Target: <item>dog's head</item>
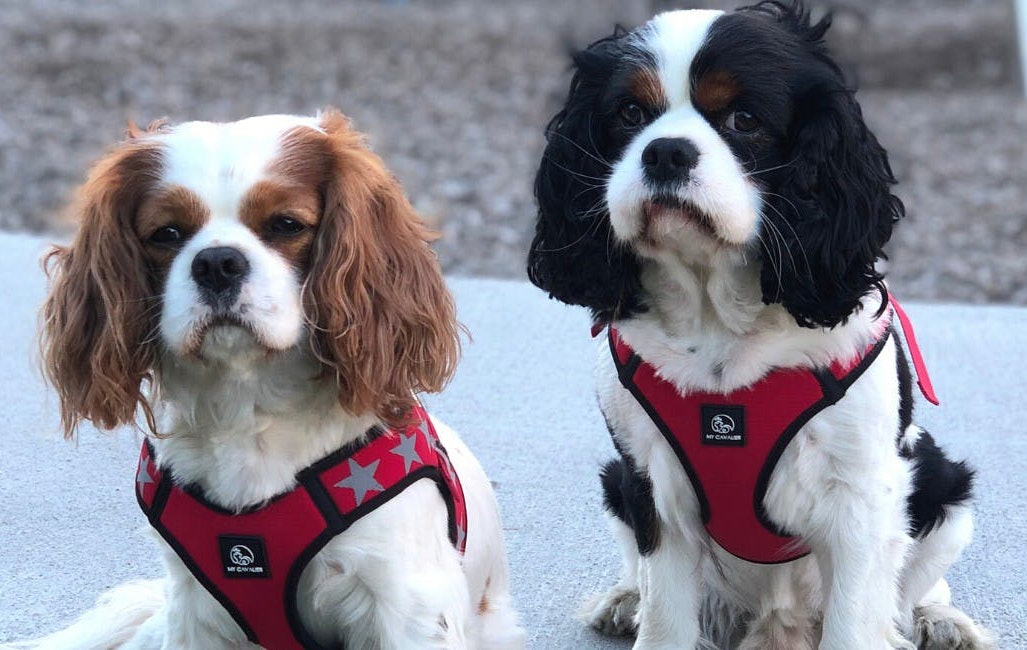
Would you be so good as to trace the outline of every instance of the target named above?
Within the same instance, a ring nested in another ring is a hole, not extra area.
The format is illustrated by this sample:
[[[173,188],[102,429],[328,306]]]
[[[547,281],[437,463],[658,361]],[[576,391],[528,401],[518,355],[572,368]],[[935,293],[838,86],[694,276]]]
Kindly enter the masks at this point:
[[[46,373],[60,395],[63,426],[69,437],[83,417],[106,429],[132,422],[139,406],[153,430],[153,414],[143,385],[159,377],[161,364],[168,356],[200,367],[240,365],[247,360],[267,360],[299,346],[318,360],[322,373],[311,381],[336,381],[340,405],[353,414],[373,413],[389,422],[400,422],[414,402],[414,392],[439,390],[453,372],[459,348],[454,306],[429,243],[432,237],[406,199],[398,183],[339,112],[328,111],[315,118],[263,116],[226,124],[193,122],[171,127],[157,124],[144,131],[130,129],[129,138],[96,164],[73,209],[81,225],[71,245],[54,249],[47,261],[52,284],[42,312],[42,343]]]
[[[546,129],[548,142],[535,182],[540,217],[528,261],[529,278],[555,298],[590,308],[598,322],[625,317],[645,309],[648,297],[640,269],[671,258],[698,270],[716,263],[718,256],[732,253],[751,268],[765,304],[781,303],[801,326],[833,327],[857,310],[864,295],[885,289],[876,264],[904,208],[889,190],[895,182],[884,150],[864,124],[859,106],[822,40],[830,21],[813,24],[801,4],[766,2],[734,12],[678,11],[661,14],[636,31],[615,33],[577,54],[568,100]]]

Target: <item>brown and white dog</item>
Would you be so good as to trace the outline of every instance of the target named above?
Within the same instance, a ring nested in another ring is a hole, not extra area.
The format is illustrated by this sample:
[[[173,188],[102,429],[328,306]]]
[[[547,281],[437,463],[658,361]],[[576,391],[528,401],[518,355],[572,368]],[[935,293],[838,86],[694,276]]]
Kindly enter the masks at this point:
[[[48,258],[51,289],[42,312],[45,371],[59,394],[64,431],[71,438],[83,419],[105,430],[133,423],[138,412],[146,419],[159,466],[180,484],[195,486],[215,505],[235,512],[258,506],[293,488],[299,471],[337,449],[360,441],[374,424],[398,424],[416,403],[415,392],[441,390],[455,369],[460,347],[454,305],[429,242],[432,236],[408,202],[396,180],[339,111],[330,110],[316,117],[262,116],[231,123],[195,122],[137,130],[95,166],[75,205],[82,225],[72,245],[55,248]],[[418,480],[327,543],[304,569],[296,598],[300,621],[320,646],[356,648],[520,648],[524,641],[509,599],[507,566],[496,500],[481,466],[451,429],[435,423],[463,485],[470,524],[463,558],[450,541],[448,509],[432,480]],[[26,646],[46,648],[252,648],[243,631],[162,540],[166,579],[119,586],[69,628]]]

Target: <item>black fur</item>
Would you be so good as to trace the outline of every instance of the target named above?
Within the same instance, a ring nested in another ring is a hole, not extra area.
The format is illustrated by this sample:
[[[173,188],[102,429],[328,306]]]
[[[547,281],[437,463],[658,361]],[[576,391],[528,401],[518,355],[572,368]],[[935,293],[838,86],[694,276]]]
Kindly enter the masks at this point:
[[[945,520],[949,507],[966,503],[971,499],[974,479],[974,471],[963,461],[955,462],[947,458],[929,433],[924,431],[911,452],[915,463],[913,479],[913,491],[908,500],[908,513],[910,520],[910,534],[919,539],[924,537]]]
[[[923,431],[916,444],[910,448],[902,443],[908,427],[913,423],[913,378],[904,348],[896,335],[896,358],[900,400],[899,409],[899,428],[896,439],[900,456],[914,463],[913,480],[913,490],[907,501],[910,534],[919,539],[924,537],[945,520],[948,507],[966,503],[971,499],[975,472],[963,461],[956,462],[948,459],[928,432]]]
[[[913,405],[912,380],[911,372],[904,349],[893,325],[892,329],[893,339],[896,343],[896,359],[900,401],[899,412],[899,430],[897,434],[900,439],[913,421]]]
[[[713,61],[736,74],[751,105],[758,107],[774,145],[750,153],[751,169],[765,192],[763,217],[773,225],[763,229],[764,250],[761,280],[764,303],[781,303],[803,327],[834,327],[858,309],[862,297],[876,290],[884,300],[883,276],[875,267],[896,222],[904,215],[903,204],[889,191],[895,181],[884,149],[865,125],[860,108],[838,65],[829,56],[823,38],[830,25],[830,16],[814,24],[802,3],[764,2],[720,19],[705,51],[696,60],[696,69]]]
[[[725,111],[704,115],[731,148],[739,162],[763,190],[766,205],[760,243],[763,302],[782,304],[802,327],[831,327],[845,321],[871,291],[884,295],[883,277],[875,267],[904,206],[889,190],[895,182],[886,153],[864,123],[860,109],[838,66],[830,59],[823,41],[829,18],[813,24],[803,4],[768,1],[723,16],[715,22],[690,71],[693,85],[708,71],[724,71],[737,81],[741,91],[728,110],[745,110],[758,117],[763,126],[759,137],[742,138],[721,128]],[[616,129],[614,115],[629,93],[623,82],[630,71],[652,63],[652,55],[639,49],[627,35],[618,33],[595,43],[574,57],[575,69],[567,102],[547,127],[547,145],[534,186],[540,213],[528,261],[528,274],[532,282],[563,302],[589,307],[598,321],[629,317],[646,307],[636,254],[613,240],[604,195],[611,162],[616,161],[634,134]],[[667,107],[649,107],[656,118]]]
[[[659,529],[652,494],[652,485],[648,479],[639,475],[627,459],[609,461],[600,471],[600,477],[603,489],[605,508],[628,526],[634,533],[639,553],[644,556],[649,555],[659,547]]]
[[[605,114],[618,77],[624,74],[628,52],[644,59],[644,53],[632,51],[626,42],[626,33],[619,30],[612,36],[599,40],[574,56],[575,69],[565,107],[550,121],[546,129],[547,143],[535,181],[535,193],[539,208],[536,231],[528,257],[528,276],[533,283],[560,301],[589,308],[598,323],[627,317],[643,309],[638,277],[638,261],[634,254],[614,241],[605,202],[605,182],[612,163],[628,141],[609,131]]]
[[[633,458],[624,451],[607,420],[607,427],[614,445],[621,458],[610,461],[604,465],[600,472],[600,478],[603,489],[605,509],[619,519],[633,531],[639,553],[644,556],[649,555],[657,549],[660,541],[659,528],[653,496],[652,481],[639,472]]]

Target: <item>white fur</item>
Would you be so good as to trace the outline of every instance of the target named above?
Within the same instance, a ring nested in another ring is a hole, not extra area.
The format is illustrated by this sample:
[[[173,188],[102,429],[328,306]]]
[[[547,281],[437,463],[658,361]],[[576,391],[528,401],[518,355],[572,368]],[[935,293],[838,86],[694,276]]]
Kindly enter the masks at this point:
[[[230,124],[188,123],[159,136],[165,146],[164,183],[185,186],[200,196],[210,211],[210,219],[178,253],[167,279],[160,333],[168,349],[156,379],[159,429],[166,437],[153,440],[159,465],[183,484],[197,483],[211,501],[231,510],[257,505],[294,487],[297,472],[327,454],[361,438],[376,420],[348,413],[339,406],[334,381],[318,379],[320,367],[305,344],[299,279],[283,258],[266,246],[238,220],[239,203],[247,188],[263,178],[278,151],[281,134],[296,126],[316,127],[315,119],[272,116]],[[523,647],[524,640],[510,601],[507,563],[496,501],[490,484],[476,459],[452,430],[436,419],[435,425],[464,487],[469,520],[465,555],[461,557],[448,538],[448,510],[435,484],[427,479],[415,483],[333,539],[311,561],[301,576],[297,597],[302,622],[321,645],[363,649],[482,648],[487,650]],[[164,581],[118,586],[68,629],[18,648],[177,650],[191,648],[206,650],[252,647],[234,621],[192,575],[171,548],[156,535],[167,571]],[[233,246],[244,254],[252,268],[233,310],[248,326],[204,327],[209,308],[203,306],[189,271],[194,254],[209,246]],[[203,336],[200,354],[181,354],[192,336]]]
[[[771,520],[802,537],[813,554],[783,565],[754,565],[726,553],[709,539],[702,525],[696,495],[674,452],[637,401],[620,383],[605,339],[599,345],[596,372],[600,405],[619,444],[651,480],[661,539],[654,553],[642,558],[622,522],[612,523],[626,562],[622,578],[607,595],[591,600],[581,614],[596,628],[621,634],[637,630],[636,649],[688,649],[718,642],[745,649],[797,650],[804,648],[877,650],[914,647],[903,636],[918,604],[915,634],[935,639],[941,627],[961,633],[967,648],[988,648],[988,637],[944,598],[937,604],[923,600],[970,540],[972,525],[967,508],[955,508],[948,521],[917,542],[907,536],[906,500],[911,491],[912,466],[896,450],[899,393],[893,341],[839,402],[819,413],[798,432],[773,471],[764,503]],[[871,297],[847,323],[830,330],[801,328],[781,306],[762,304],[758,266],[746,252],[757,235],[762,202],[724,142],[688,101],[688,69],[717,13],[677,12],[659,15],[638,36],[655,55],[670,109],[637,135],[613,169],[606,191],[614,235],[643,257],[642,282],[650,303],[648,312],[615,324],[625,341],[683,394],[699,390],[725,393],[751,385],[773,368],[824,366],[837,359],[850,359],[879,336],[887,324],[873,318],[879,305]],[[700,163],[679,197],[703,208],[714,221],[714,237],[675,215],[657,215],[654,223],[644,224],[643,203],[650,197],[642,179],[641,152],[654,138],[687,137],[700,151]],[[913,445],[920,430],[910,430],[903,444]]]

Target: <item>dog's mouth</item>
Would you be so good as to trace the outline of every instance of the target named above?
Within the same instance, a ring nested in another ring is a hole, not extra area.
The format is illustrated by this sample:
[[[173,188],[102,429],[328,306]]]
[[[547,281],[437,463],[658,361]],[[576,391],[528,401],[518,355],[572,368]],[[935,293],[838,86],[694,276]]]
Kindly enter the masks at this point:
[[[718,237],[713,221],[707,214],[689,202],[670,196],[656,196],[644,202],[642,206],[642,211],[644,218],[644,229],[647,239],[653,242],[653,224],[660,219],[676,219],[695,226],[703,233],[713,238]]]
[[[250,356],[254,353],[268,355],[279,351],[268,345],[261,333],[252,322],[235,312],[220,311],[208,316],[194,325],[185,348],[186,355],[202,360],[211,360],[215,358],[227,358],[235,356]]]

